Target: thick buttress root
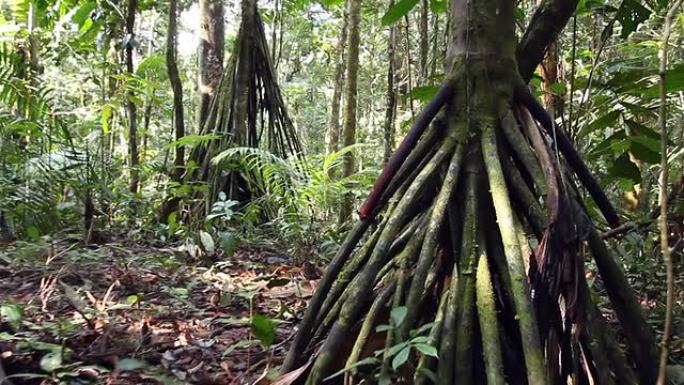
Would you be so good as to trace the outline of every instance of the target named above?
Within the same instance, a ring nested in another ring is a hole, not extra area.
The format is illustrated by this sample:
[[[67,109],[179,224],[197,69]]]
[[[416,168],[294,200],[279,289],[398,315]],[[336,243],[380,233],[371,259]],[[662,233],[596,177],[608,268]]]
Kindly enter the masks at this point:
[[[649,349],[638,346],[649,339],[634,332],[649,328],[637,312],[632,292],[625,292],[626,282],[597,236],[566,173],[566,161],[559,162],[553,151],[553,134],[541,129],[549,123],[526,94],[500,93],[494,97],[476,90],[478,84],[464,76],[454,76],[417,122],[408,140],[385,171],[363,207],[360,220],[334,258],[311,301],[282,368],[284,374],[305,364],[309,365],[300,382],[309,384],[332,383],[507,384],[635,384],[648,378]],[[584,277],[584,260],[579,252],[581,243],[588,240],[602,274],[610,275],[609,293],[622,322],[629,348],[636,358],[634,368],[607,335],[605,321],[597,310]],[[603,206],[607,221],[615,225],[614,211],[590,180],[593,197]],[[586,166],[567,148],[569,169],[581,175]],[[470,96],[454,89],[474,92]]]

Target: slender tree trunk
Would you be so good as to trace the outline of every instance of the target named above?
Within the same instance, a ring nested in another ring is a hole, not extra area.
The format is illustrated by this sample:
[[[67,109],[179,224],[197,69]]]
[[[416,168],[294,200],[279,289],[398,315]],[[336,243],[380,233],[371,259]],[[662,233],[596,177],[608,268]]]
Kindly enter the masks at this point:
[[[554,41],[549,47],[542,63],[541,64],[541,71],[543,80],[542,87],[544,94],[543,98],[545,107],[552,117],[554,118],[562,114],[562,98],[558,93],[558,91],[554,91],[553,86],[558,83],[561,78],[562,73],[559,66],[562,63],[559,61],[558,48],[558,44]]]
[[[242,0],[241,4],[242,16],[241,29],[239,33],[240,45],[238,48],[238,59],[236,77],[234,82],[236,98],[235,104],[234,135],[233,141],[236,145],[243,146],[249,145],[247,136],[248,130],[248,121],[249,107],[248,103],[250,90],[250,71],[252,67],[253,56],[250,47],[253,47],[253,36],[256,7],[256,0]]]
[[[143,141],[141,155],[144,162],[144,160],[148,151],[149,127],[151,121],[151,117],[153,104],[153,100],[152,95],[147,94],[146,96],[144,112],[143,113],[143,128],[142,139]],[[153,54],[154,50],[155,32],[157,22],[157,18],[155,16],[151,22],[150,28],[149,37],[147,48],[147,57],[149,57]]]
[[[223,69],[225,32],[224,31],[224,13],[223,0],[199,0],[200,14],[200,36],[199,59],[199,92],[200,98],[199,102],[198,121],[200,130],[206,119],[210,102],[222,73]]]
[[[347,40],[349,16],[348,15],[348,10],[346,6],[343,15],[343,21],[336,51],[337,54],[335,67],[333,95],[331,102],[331,109],[328,126],[326,149],[326,156],[338,150],[339,145],[340,123],[340,109],[342,97],[342,91],[344,83],[345,65],[345,49]]]
[[[177,64],[177,50],[176,46],[177,26],[177,0],[169,0],[169,12],[166,55],[167,70],[173,93],[173,101],[174,123],[175,139],[178,140],[185,136],[185,132],[183,102],[183,91],[178,69]],[[172,175],[174,181],[180,182],[183,172],[185,153],[184,146],[178,145],[175,149],[174,170]]]
[[[349,33],[347,59],[344,118],[343,133],[343,146],[346,147],[355,144],[356,140],[357,96],[358,66],[359,68],[360,24],[360,16],[361,0],[349,0]],[[343,200],[340,215],[340,222],[346,222],[351,216],[354,202],[352,194],[347,194]],[[348,152],[344,154],[343,169],[343,177],[351,176],[355,171],[356,163],[352,152]]]
[[[383,129],[384,133],[384,154],[383,159],[385,164],[388,161],[393,151],[394,143],[394,131],[396,116],[396,105],[397,107],[395,82],[396,64],[396,23],[390,26],[388,42],[388,64],[387,83],[386,106],[386,112],[384,125]],[[394,0],[390,0],[389,8],[395,4]]]
[[[411,24],[408,15],[405,15],[404,20],[404,69],[406,72],[406,94],[411,94],[413,90],[414,86],[412,59],[411,50],[411,41],[410,36]],[[415,119],[414,99],[410,97],[406,98],[411,114],[412,119]]]
[[[138,148],[137,107],[134,101],[134,91],[129,88],[127,102],[127,108],[129,128],[128,132],[129,136],[129,152],[130,176],[130,192],[134,194],[138,192],[139,178],[139,159]],[[129,0],[128,5],[126,19],[126,31],[128,38],[128,42],[125,48],[125,54],[126,70],[129,76],[133,77],[135,72],[134,63],[134,59],[135,19],[137,8],[137,0]]]
[[[666,91],[666,76],[668,65],[668,48],[671,31],[671,24],[681,5],[683,0],[677,0],[671,6],[665,18],[662,46],[660,54],[659,77],[659,94],[660,98],[659,113],[659,121],[661,140],[661,168],[659,180],[660,188],[659,198],[660,202],[660,242],[661,252],[666,269],[667,276],[666,303],[666,310],[663,334],[662,338],[657,381],[657,385],[667,385],[667,368],[670,345],[672,337],[673,315],[675,303],[675,287],[674,264],[672,260],[672,251],[669,244],[670,233],[668,219],[668,185],[669,181],[668,158],[667,98]]]
[[[432,28],[433,32],[432,43],[432,59],[430,65],[430,76],[436,75],[438,63],[442,61],[441,59],[440,51],[438,47],[438,43],[440,34],[439,23],[439,16],[436,12],[433,15],[433,24]]]
[[[277,39],[279,20],[283,17],[280,9],[283,6],[280,4],[280,0],[274,0],[274,14],[272,22],[271,37],[271,57],[274,62],[274,67],[278,68],[277,67],[277,59],[278,37]]]
[[[429,44],[428,30],[429,14],[429,0],[421,0],[421,10],[419,22],[420,48],[420,79],[419,84],[424,85],[428,76],[428,66]]]

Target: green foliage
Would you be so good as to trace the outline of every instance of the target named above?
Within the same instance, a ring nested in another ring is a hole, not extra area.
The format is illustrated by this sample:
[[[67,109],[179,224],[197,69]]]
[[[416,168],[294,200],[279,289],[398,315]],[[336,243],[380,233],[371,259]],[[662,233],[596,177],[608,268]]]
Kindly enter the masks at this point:
[[[252,315],[251,323],[251,327],[254,334],[264,347],[270,347],[273,343],[275,341],[276,333],[275,323],[270,319],[264,316],[259,314]]]
[[[324,253],[335,244],[338,235],[336,230],[338,205],[343,194],[348,191],[358,191],[359,196],[363,195],[368,187],[371,179],[368,171],[345,178],[334,177],[340,174],[344,153],[358,149],[358,145],[345,148],[322,159],[311,157],[305,162],[295,157],[283,159],[263,150],[251,148],[231,148],[217,155],[212,162],[222,169],[228,171],[239,172],[244,176],[252,191],[259,191],[258,195],[248,203],[236,214],[242,223],[268,231],[272,230],[276,236],[291,246],[295,257],[301,257],[313,248],[318,252]],[[217,208],[217,213],[228,205],[231,211],[235,204],[230,201],[223,203],[219,200],[221,208]],[[263,222],[264,217],[270,218],[268,222]]]
[[[651,11],[636,0],[624,0],[617,12],[616,16],[622,27],[621,37],[626,38],[633,32],[637,30],[638,26],[649,18]]]
[[[382,18],[381,21],[384,26],[387,26],[395,23],[413,9],[419,2],[418,0],[399,0],[398,2],[388,9],[388,10]]]

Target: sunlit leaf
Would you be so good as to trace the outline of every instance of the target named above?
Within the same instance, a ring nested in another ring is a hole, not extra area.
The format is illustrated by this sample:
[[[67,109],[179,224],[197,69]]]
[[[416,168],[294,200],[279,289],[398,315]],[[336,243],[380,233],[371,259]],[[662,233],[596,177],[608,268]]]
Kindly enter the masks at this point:
[[[208,233],[204,231],[200,231],[199,233],[200,235],[200,239],[204,249],[207,253],[208,254],[214,254],[215,250],[215,244],[213,239],[211,235]]]
[[[435,96],[439,90],[439,86],[419,86],[421,87],[416,87],[411,90],[412,91],[404,96],[423,102],[427,102],[431,100]]]
[[[91,20],[90,16],[93,10],[97,7],[97,3],[94,1],[88,1],[80,6],[80,8],[74,13],[72,17],[72,21],[79,25],[79,27],[83,25],[87,20]]]
[[[384,15],[381,20],[382,26],[388,26],[398,21],[399,19],[407,14],[418,4],[418,0],[401,0],[393,5]]]
[[[45,371],[50,373],[58,369],[63,365],[61,352],[57,351],[52,352],[48,353],[43,356],[40,361],[40,365],[41,369]]]

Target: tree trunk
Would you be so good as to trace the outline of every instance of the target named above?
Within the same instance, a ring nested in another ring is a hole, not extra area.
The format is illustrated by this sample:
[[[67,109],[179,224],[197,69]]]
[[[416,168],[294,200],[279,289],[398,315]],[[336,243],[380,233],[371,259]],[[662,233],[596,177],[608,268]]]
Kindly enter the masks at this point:
[[[127,108],[129,128],[129,152],[130,176],[130,192],[134,194],[138,193],[139,177],[139,166],[137,116],[137,107],[134,100],[135,93],[131,87],[127,93]],[[127,43],[125,49],[126,70],[131,79],[135,74],[134,62],[135,24],[135,17],[137,9],[137,0],[129,0],[126,17],[126,23]]]
[[[396,115],[396,105],[397,107],[395,79],[396,67],[396,23],[390,26],[388,42],[388,65],[387,82],[386,105],[386,112],[383,130],[384,134],[384,153],[383,160],[385,164],[388,161],[392,153],[394,145],[394,134]],[[394,5],[394,0],[390,0],[389,8]]]
[[[551,116],[554,119],[562,114],[562,107],[563,99],[558,93],[558,91],[553,89],[553,86],[558,83],[561,79],[562,72],[560,67],[562,64],[559,60],[558,50],[559,51],[557,42],[553,42],[549,47],[540,66],[543,81],[542,84],[542,89],[545,93],[543,98],[545,107]]]
[[[236,77],[234,82],[236,97],[234,114],[235,114],[233,142],[238,145],[250,145],[247,135],[248,131],[248,126],[251,122],[251,119],[248,123],[248,116],[255,112],[249,110],[250,107],[248,101],[251,90],[250,77],[253,64],[253,56],[249,49],[253,44],[255,24],[256,0],[242,0],[241,4],[242,18],[240,34],[240,45],[238,48],[238,59]]]
[[[199,0],[200,16],[199,77],[199,92],[200,98],[199,103],[198,120],[200,129],[206,120],[212,95],[213,96],[223,70],[225,33],[224,30],[224,13],[223,0]]]
[[[334,78],[333,95],[331,101],[331,108],[328,126],[326,149],[326,156],[339,149],[340,113],[340,109],[342,97],[342,91],[344,83],[345,65],[345,49],[347,41],[348,27],[348,10],[346,6],[343,15],[343,21],[338,42],[336,53],[337,53],[336,60]]]
[[[285,373],[307,362],[306,384],[342,383],[333,373],[348,371],[346,383],[393,383],[480,384],[526,383],[530,385],[599,383],[609,385],[622,365],[602,338],[591,338],[585,318],[592,305],[590,296],[580,296],[585,282],[584,261],[579,251],[587,236],[592,250],[603,245],[577,197],[568,171],[584,175],[588,171],[565,135],[533,97],[525,84],[531,74],[528,66],[538,64],[549,40],[568,18],[538,16],[528,28],[525,48],[516,47],[514,2],[506,0],[452,0],[446,83],[419,116],[382,172],[359,212],[361,218],[332,260],[308,306],[281,371]],[[642,335],[633,340],[635,327],[648,332],[649,326],[632,306],[637,303],[630,290],[621,290],[614,298],[623,315],[632,313],[634,319],[619,318],[632,348]],[[601,190],[592,185],[592,179],[580,178],[596,201],[605,202],[601,209],[612,225],[617,225],[615,212]],[[602,276],[609,272],[612,286],[623,288],[627,281],[602,254],[595,258]],[[566,10],[568,0],[550,0],[539,6],[542,11]],[[550,137],[556,135],[567,162],[558,162]],[[365,345],[384,339],[384,350]],[[640,370],[651,362],[633,362]],[[370,335],[379,324],[389,326]],[[426,361],[424,354],[438,359]],[[639,341],[652,344],[647,337]],[[528,58],[539,57],[534,64]]]
[[[346,69],[345,105],[344,110],[343,139],[343,147],[351,146],[356,143],[357,98],[360,39],[360,16],[361,0],[349,0],[349,33]],[[340,215],[340,222],[348,221],[352,214],[354,201],[352,194],[347,194],[343,200]],[[343,171],[342,176],[347,177],[354,174],[356,166],[355,158],[352,152],[348,152],[344,154],[343,163]]]
[[[419,24],[420,46],[420,85],[424,85],[428,76],[428,66],[429,44],[428,30],[429,12],[429,0],[421,0],[421,10]]]
[[[185,136],[185,132],[183,102],[183,93],[182,86],[177,65],[177,50],[176,46],[177,26],[177,0],[169,0],[169,12],[166,53],[167,70],[173,93],[173,119],[175,135],[175,139],[178,140]],[[175,149],[174,169],[172,174],[174,181],[180,182],[183,173],[185,153],[184,146],[177,145]]]

